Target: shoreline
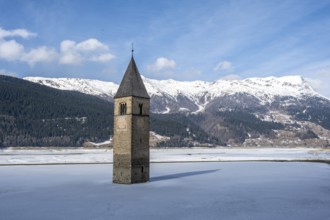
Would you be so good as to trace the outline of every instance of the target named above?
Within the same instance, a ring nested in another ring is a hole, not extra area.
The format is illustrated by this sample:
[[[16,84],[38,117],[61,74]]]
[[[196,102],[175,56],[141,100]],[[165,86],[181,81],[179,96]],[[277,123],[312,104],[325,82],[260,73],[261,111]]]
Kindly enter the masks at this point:
[[[308,148],[304,147],[294,148],[222,148],[172,148],[150,149],[150,163],[186,163],[209,162],[318,162],[330,164],[330,148]],[[14,149],[0,150],[0,166],[25,165],[55,165],[78,164],[112,164],[113,160],[112,149],[66,149]]]
[[[278,163],[286,163],[284,162],[291,163],[322,163],[329,164],[330,166],[330,160],[225,160],[215,161],[209,160],[201,161],[195,160],[197,161],[151,161],[150,164],[165,164],[186,163],[250,163],[248,162],[257,163],[273,163],[271,162]],[[113,162],[88,162],[84,163],[83,162],[79,163],[36,163],[16,164],[0,164],[0,167],[11,166],[44,166],[69,165],[92,165],[109,164],[113,164]]]
[[[301,148],[306,149],[326,149],[330,150],[330,147],[320,146],[294,146],[290,147],[286,146],[217,146],[215,147],[150,147],[150,150],[154,150],[175,149],[297,149]],[[53,146],[49,147],[26,146],[22,147],[10,147],[0,148],[0,152],[6,150],[67,150],[113,150],[113,148],[105,147],[86,148],[84,147],[69,147]]]

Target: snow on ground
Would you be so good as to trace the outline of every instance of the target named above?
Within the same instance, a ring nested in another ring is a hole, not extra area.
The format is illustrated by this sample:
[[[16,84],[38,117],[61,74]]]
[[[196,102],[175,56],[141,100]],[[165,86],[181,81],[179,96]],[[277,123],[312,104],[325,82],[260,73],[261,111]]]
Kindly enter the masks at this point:
[[[222,161],[268,161],[277,160],[290,161],[295,160],[330,161],[330,149],[318,148],[182,148],[169,148],[167,149],[151,149],[151,162],[175,162]],[[0,150],[0,165],[27,164],[57,164],[80,163],[112,163],[112,150],[106,149],[64,149],[22,150],[12,149]]]
[[[330,165],[324,163],[252,162],[228,163],[212,162],[208,163],[151,163],[151,181],[147,183],[130,185],[112,184],[112,164],[58,165],[49,166],[45,165],[31,166],[0,166],[0,219],[19,220],[23,219],[44,220],[57,220],[68,219],[72,220],[135,219],[151,220],[186,219],[192,220],[209,219],[244,220],[248,219],[259,220],[279,220],[330,219]]]

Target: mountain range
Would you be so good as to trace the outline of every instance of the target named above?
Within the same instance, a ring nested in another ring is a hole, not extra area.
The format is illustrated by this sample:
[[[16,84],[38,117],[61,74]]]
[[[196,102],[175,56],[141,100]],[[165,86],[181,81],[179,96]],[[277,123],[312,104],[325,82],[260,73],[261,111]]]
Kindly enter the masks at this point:
[[[33,146],[33,147],[50,146],[74,147],[81,146],[98,146],[102,143],[108,142],[113,132],[113,103],[95,96],[73,91],[61,90],[42,85],[18,78],[0,75],[0,147]],[[212,143],[216,143],[219,141],[209,136],[205,131],[195,124],[186,116],[181,114],[156,114],[152,113],[150,118],[151,136],[151,145],[155,146],[167,139],[166,146],[192,146],[192,141]]]
[[[172,138],[162,146],[177,145],[179,141],[190,146],[201,144],[201,141],[210,144],[250,146],[329,146],[330,138],[330,100],[315,92],[305,79],[300,76],[271,77],[261,78],[250,78],[242,80],[220,80],[212,82],[197,81],[185,82],[171,80],[160,80],[150,79],[142,76],[144,82],[151,99],[151,111],[157,120],[163,118],[164,123],[170,118],[186,128],[186,134],[182,135],[182,128],[177,136],[173,131],[168,133]],[[117,83],[86,79],[58,78],[26,77],[25,80],[61,90],[75,91],[98,97],[109,102],[113,102],[113,98],[118,88]],[[200,130],[197,135],[191,131],[189,127],[195,127],[194,131]],[[205,138],[196,137],[203,134]],[[165,136],[164,130],[159,133]],[[154,126],[154,131],[158,129]]]
[[[298,99],[302,99],[307,96],[310,97],[320,97],[301,76],[296,76],[257,78],[251,78],[243,80],[220,80],[213,82],[196,81],[188,82],[184,82],[172,80],[159,80],[149,79],[142,76],[145,85],[148,92],[152,99],[151,111],[157,113],[171,113],[186,112],[195,113],[202,112],[214,104],[215,100],[222,97],[231,96],[240,93],[250,95],[258,99],[261,104],[266,105],[271,103],[278,97],[290,96]],[[116,93],[119,85],[112,82],[107,82],[103,81],[86,79],[64,78],[25,77],[24,79],[30,81],[58,89],[76,91],[91,95],[97,96],[111,101]]]

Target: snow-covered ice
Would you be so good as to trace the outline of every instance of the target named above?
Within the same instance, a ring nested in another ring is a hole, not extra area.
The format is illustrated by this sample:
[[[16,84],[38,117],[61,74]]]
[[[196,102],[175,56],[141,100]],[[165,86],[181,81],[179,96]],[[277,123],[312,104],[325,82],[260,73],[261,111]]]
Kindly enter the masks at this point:
[[[212,162],[208,163],[151,163],[151,181],[147,183],[131,185],[120,185],[112,183],[112,164],[13,166],[0,166],[0,219],[12,220],[31,219],[35,220],[88,219],[141,219],[145,220],[152,219],[164,220],[173,219],[230,219],[279,220],[330,219],[330,164],[323,163],[285,162],[281,163],[275,162]]]
[[[320,148],[182,148],[169,148],[167,149],[151,149],[151,162],[187,162],[210,161],[270,161],[274,160],[281,161],[304,161],[308,160],[313,161],[330,161],[330,149]],[[13,148],[0,151],[0,165],[27,164],[57,164],[80,163],[112,163],[112,150],[106,149],[54,149],[32,150],[16,150]]]

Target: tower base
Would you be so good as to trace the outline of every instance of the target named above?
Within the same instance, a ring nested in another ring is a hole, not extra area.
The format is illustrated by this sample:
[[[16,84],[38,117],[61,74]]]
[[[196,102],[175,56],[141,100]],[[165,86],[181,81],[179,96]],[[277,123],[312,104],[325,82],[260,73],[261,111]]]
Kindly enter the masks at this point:
[[[114,166],[113,171],[113,183],[122,184],[128,184],[141,183],[148,182],[149,180],[149,165],[142,165],[131,167]]]

